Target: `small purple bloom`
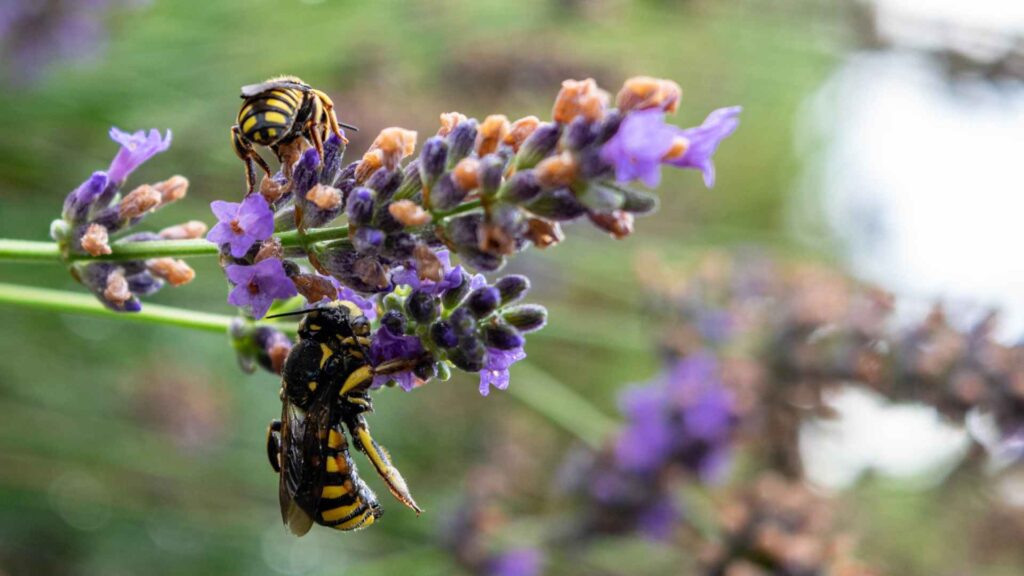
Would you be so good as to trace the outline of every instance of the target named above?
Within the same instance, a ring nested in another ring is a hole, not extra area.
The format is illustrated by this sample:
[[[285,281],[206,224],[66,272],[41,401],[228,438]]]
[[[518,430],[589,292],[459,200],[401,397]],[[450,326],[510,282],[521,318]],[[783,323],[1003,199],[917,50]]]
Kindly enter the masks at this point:
[[[524,359],[526,355],[522,348],[518,348],[510,350],[500,350],[488,347],[485,368],[479,372],[480,376],[479,392],[483,396],[488,396],[491,385],[500,390],[506,390],[509,384],[509,367],[517,361]]]
[[[629,390],[623,394],[623,408],[629,420],[620,434],[615,445],[615,454],[618,464],[624,469],[635,472],[651,472],[661,466],[670,458],[673,446],[675,432],[670,425],[666,412],[664,391],[657,387],[645,386]]]
[[[167,129],[166,136],[162,137],[157,129],[151,129],[148,134],[142,130],[129,134],[116,128],[112,127],[109,133],[110,137],[122,146],[110,165],[108,172],[111,181],[117,183],[123,182],[129,174],[153,156],[168,149],[171,143],[171,131]]]
[[[487,571],[487,576],[536,576],[540,574],[543,561],[542,554],[538,550],[530,548],[522,548],[506,551],[492,558],[488,564]]]
[[[370,320],[375,320],[377,317],[377,312],[376,305],[373,300],[364,297],[359,294],[350,288],[342,284],[332,276],[328,276],[327,278],[337,290],[337,299],[348,301],[353,303],[362,310],[364,315]]]
[[[207,240],[220,245],[229,244],[232,257],[242,258],[254,244],[270,237],[274,229],[274,215],[264,197],[259,193],[248,195],[241,204],[222,201],[211,202],[211,209],[219,221],[207,235]]]
[[[276,258],[269,258],[251,266],[237,265],[228,265],[225,271],[227,277],[235,286],[227,298],[230,304],[241,307],[250,306],[252,314],[256,319],[263,318],[274,299],[285,299],[296,295],[297,291],[291,280],[285,272],[282,262]]]
[[[710,113],[701,126],[677,131],[678,135],[684,137],[688,142],[688,147],[681,157],[667,161],[672,165],[684,168],[693,168],[701,170],[705,184],[709,188],[714,187],[715,177],[715,168],[712,161],[712,157],[721,141],[733,133],[738,126],[741,107],[735,106],[718,109]]]
[[[659,541],[667,541],[672,535],[682,516],[681,511],[669,495],[652,503],[649,507],[641,513],[637,520],[637,526],[644,535],[651,539]]]
[[[615,135],[604,144],[601,150],[601,159],[615,167],[616,181],[627,182],[639,179],[649,187],[655,187],[661,182],[660,166],[664,157],[671,149],[678,129],[664,123],[665,113],[658,109],[648,109],[631,113],[625,117]]]
[[[424,350],[419,339],[415,336],[397,335],[382,326],[374,335],[370,348],[370,357],[373,365],[377,366],[387,361],[398,359],[410,359],[415,358],[423,354]],[[405,391],[410,391],[415,387],[417,379],[411,370],[406,370],[398,373],[374,376],[372,387],[379,387],[394,379]]]
[[[406,266],[397,267],[392,270],[391,282],[396,285],[407,285],[414,289],[436,296],[443,292],[460,284],[462,277],[462,266],[452,267],[449,250],[440,250],[435,253],[442,266],[441,280],[437,282],[429,279],[420,279],[413,261]]]

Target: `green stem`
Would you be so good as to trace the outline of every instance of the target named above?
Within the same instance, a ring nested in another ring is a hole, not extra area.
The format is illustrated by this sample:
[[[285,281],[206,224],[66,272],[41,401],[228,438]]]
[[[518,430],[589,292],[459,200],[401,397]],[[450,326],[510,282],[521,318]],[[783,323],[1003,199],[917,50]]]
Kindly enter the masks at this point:
[[[71,254],[68,259],[72,261],[111,261],[134,260],[165,257],[181,258],[185,257],[216,256],[220,253],[217,246],[203,239],[191,239],[187,240],[162,240],[143,242],[116,243],[111,244],[111,254],[96,256],[84,254]],[[63,258],[59,245],[53,242],[46,242],[0,239],[0,261],[33,262],[63,262]],[[335,227],[313,229],[307,230],[302,234],[297,231],[289,231],[275,234],[284,247],[307,246],[314,243],[347,238],[349,233],[349,227],[344,225]],[[441,219],[465,213],[481,207],[479,200],[474,200],[444,212],[437,212],[434,217]]]
[[[520,363],[513,368],[514,376],[506,392],[545,418],[581,440],[594,450],[600,450],[605,442],[619,427],[618,423],[593,406],[588,400],[545,371],[530,363]]]
[[[147,303],[140,312],[114,312],[105,307],[88,294],[0,283],[0,304],[5,304],[60,313],[71,313],[180,327],[222,334],[226,333],[235,317],[231,316],[194,311]],[[271,324],[283,330],[293,332],[295,327],[281,324]]]

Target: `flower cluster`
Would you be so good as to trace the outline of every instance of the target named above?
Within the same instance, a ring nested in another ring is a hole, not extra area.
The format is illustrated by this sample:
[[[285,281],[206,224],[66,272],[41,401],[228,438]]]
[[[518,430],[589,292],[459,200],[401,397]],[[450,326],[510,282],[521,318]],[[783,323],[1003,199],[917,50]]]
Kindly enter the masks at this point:
[[[112,127],[110,137],[122,146],[106,171],[97,171],[66,197],[61,218],[51,223],[51,234],[68,260],[83,259],[72,265],[71,272],[75,278],[90,289],[108,308],[118,311],[137,311],[142,308],[137,296],[152,294],[168,283],[175,286],[190,282],[195,274],[184,261],[168,258],[111,262],[85,261],[85,257],[101,258],[112,253],[112,246],[156,240],[176,240],[198,238],[206,234],[206,226],[196,220],[164,229],[157,233],[147,232],[126,233],[142,221],[146,215],[184,197],[188,188],[188,180],[179,175],[153,185],[143,184],[122,195],[122,190],[129,174],[153,156],[170,147],[171,135],[161,136],[158,131],[126,133]]]
[[[869,576],[876,573],[851,559],[850,541],[833,528],[833,510],[829,501],[813,492],[802,482],[787,480],[776,474],[768,473],[760,476],[749,487],[725,502],[719,512],[719,521],[724,534],[723,540],[706,546],[702,552],[703,574],[749,574],[753,576],[820,574],[842,574],[850,576]]]
[[[524,357],[524,334],[543,327],[547,313],[539,306],[516,303],[530,286],[523,276],[506,276],[489,285],[485,277],[468,272],[500,270],[507,257],[530,246],[549,247],[562,240],[561,222],[584,218],[619,239],[632,233],[634,214],[650,213],[657,205],[656,196],[628,187],[637,178],[656,185],[649,175],[624,168],[660,150],[654,169],[662,163],[703,170],[710,185],[713,150],[737,125],[738,108],[718,111],[701,127],[685,130],[665,125],[665,114],[676,110],[680,96],[678,85],[664,80],[637,78],[626,82],[613,109],[610,96],[590,80],[564,82],[548,123],[532,116],[513,121],[495,114],[480,122],[455,112],[442,114],[438,134],[427,139],[415,157],[417,133],[397,127],[383,129],[360,160],[344,164],[345,140],[333,134],[325,141],[322,155],[302,137],[275,149],[282,168],[239,203],[218,201],[210,205],[218,221],[206,238],[220,247],[221,263],[232,287],[228,300],[260,319],[276,301],[300,295],[311,305],[335,299],[352,300],[376,318],[370,353],[374,365],[401,357],[416,368],[380,379],[375,385],[393,382],[408,390],[436,375],[446,379],[452,367],[480,374],[480,393],[508,386],[508,366]],[[669,147],[662,146],[661,134],[670,134]],[[342,218],[345,226],[328,227]],[[261,343],[241,348],[260,350]],[[644,133],[658,121],[659,129]]]
[[[521,546],[495,550],[491,541],[495,539],[494,534],[504,521],[504,516],[499,509],[487,500],[475,495],[461,502],[458,511],[450,518],[443,531],[444,543],[460,566],[470,574],[477,576],[538,576],[543,573],[545,557],[539,548]]]
[[[579,480],[573,488],[583,495],[585,519],[582,524],[588,534],[632,532],[639,531],[655,539],[668,539],[678,526],[681,516],[674,495],[680,470],[701,481],[712,482],[719,479],[728,461],[737,421],[730,393],[722,386],[719,363],[709,353],[698,353],[676,362],[652,382],[628,390],[623,396],[623,411],[627,422],[611,443],[611,449],[574,464],[570,476]]]

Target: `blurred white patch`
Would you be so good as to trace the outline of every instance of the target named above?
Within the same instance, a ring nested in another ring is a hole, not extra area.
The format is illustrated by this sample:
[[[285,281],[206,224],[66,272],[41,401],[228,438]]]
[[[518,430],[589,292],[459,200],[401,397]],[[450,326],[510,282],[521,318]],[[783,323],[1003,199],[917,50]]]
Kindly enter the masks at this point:
[[[284,574],[304,574],[321,567],[322,548],[317,532],[328,531],[335,535],[334,531],[315,526],[310,534],[302,538],[295,538],[283,524],[273,523],[271,527],[264,531],[261,548],[263,560],[273,571]],[[342,573],[342,567],[335,564],[332,568]]]
[[[934,410],[924,406],[891,404],[879,394],[852,385],[828,397],[829,404],[840,414],[837,419],[808,421],[801,429],[800,447],[808,478],[816,484],[835,489],[849,487],[867,470],[925,485],[937,484],[963,457],[970,445],[968,433],[944,422]]]

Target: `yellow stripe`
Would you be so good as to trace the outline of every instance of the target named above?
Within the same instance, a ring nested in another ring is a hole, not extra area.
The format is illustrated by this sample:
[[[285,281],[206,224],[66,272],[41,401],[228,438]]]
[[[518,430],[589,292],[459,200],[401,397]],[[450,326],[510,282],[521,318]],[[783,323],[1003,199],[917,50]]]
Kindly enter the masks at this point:
[[[324,486],[322,493],[322,498],[327,499],[341,498],[349,493],[343,486]]]
[[[343,442],[343,438],[341,434],[336,430],[331,429],[329,433],[328,442],[328,447],[336,449],[342,446]]]
[[[256,116],[252,116],[243,123],[242,127],[242,131],[247,133],[256,125],[257,121]]]
[[[340,520],[348,516],[356,511],[360,508],[365,506],[364,502],[358,499],[357,501],[349,505],[323,511],[321,514],[322,519],[327,522],[331,522]]]
[[[350,520],[333,527],[340,530],[350,530],[368,525],[373,522],[368,520],[373,517],[372,514],[368,508],[365,514],[360,515]]]
[[[321,370],[328,360],[334,353],[326,344],[321,343],[320,346],[322,351],[322,355],[319,366]]]
[[[286,124],[286,120],[284,114],[274,111],[267,111],[264,115],[264,120],[269,123],[277,124],[281,125]]]
[[[363,366],[352,372],[346,380],[339,394],[343,396],[353,389],[363,384],[364,384],[372,378],[372,374],[370,366]]]
[[[329,456],[326,460],[326,468],[327,472],[336,473],[334,472],[339,472],[339,468],[337,459]]]
[[[252,104],[248,104],[243,107],[239,113],[238,118],[240,122],[244,117],[248,115],[251,110],[252,110],[253,106]]]
[[[293,107],[297,106],[299,102],[299,98],[296,98],[294,91],[290,90],[274,90],[269,93],[282,99],[287,100],[291,102]]]
[[[293,111],[293,107],[292,107],[281,100],[271,98],[264,101],[267,106],[276,108],[283,113],[287,114],[291,114]]]

